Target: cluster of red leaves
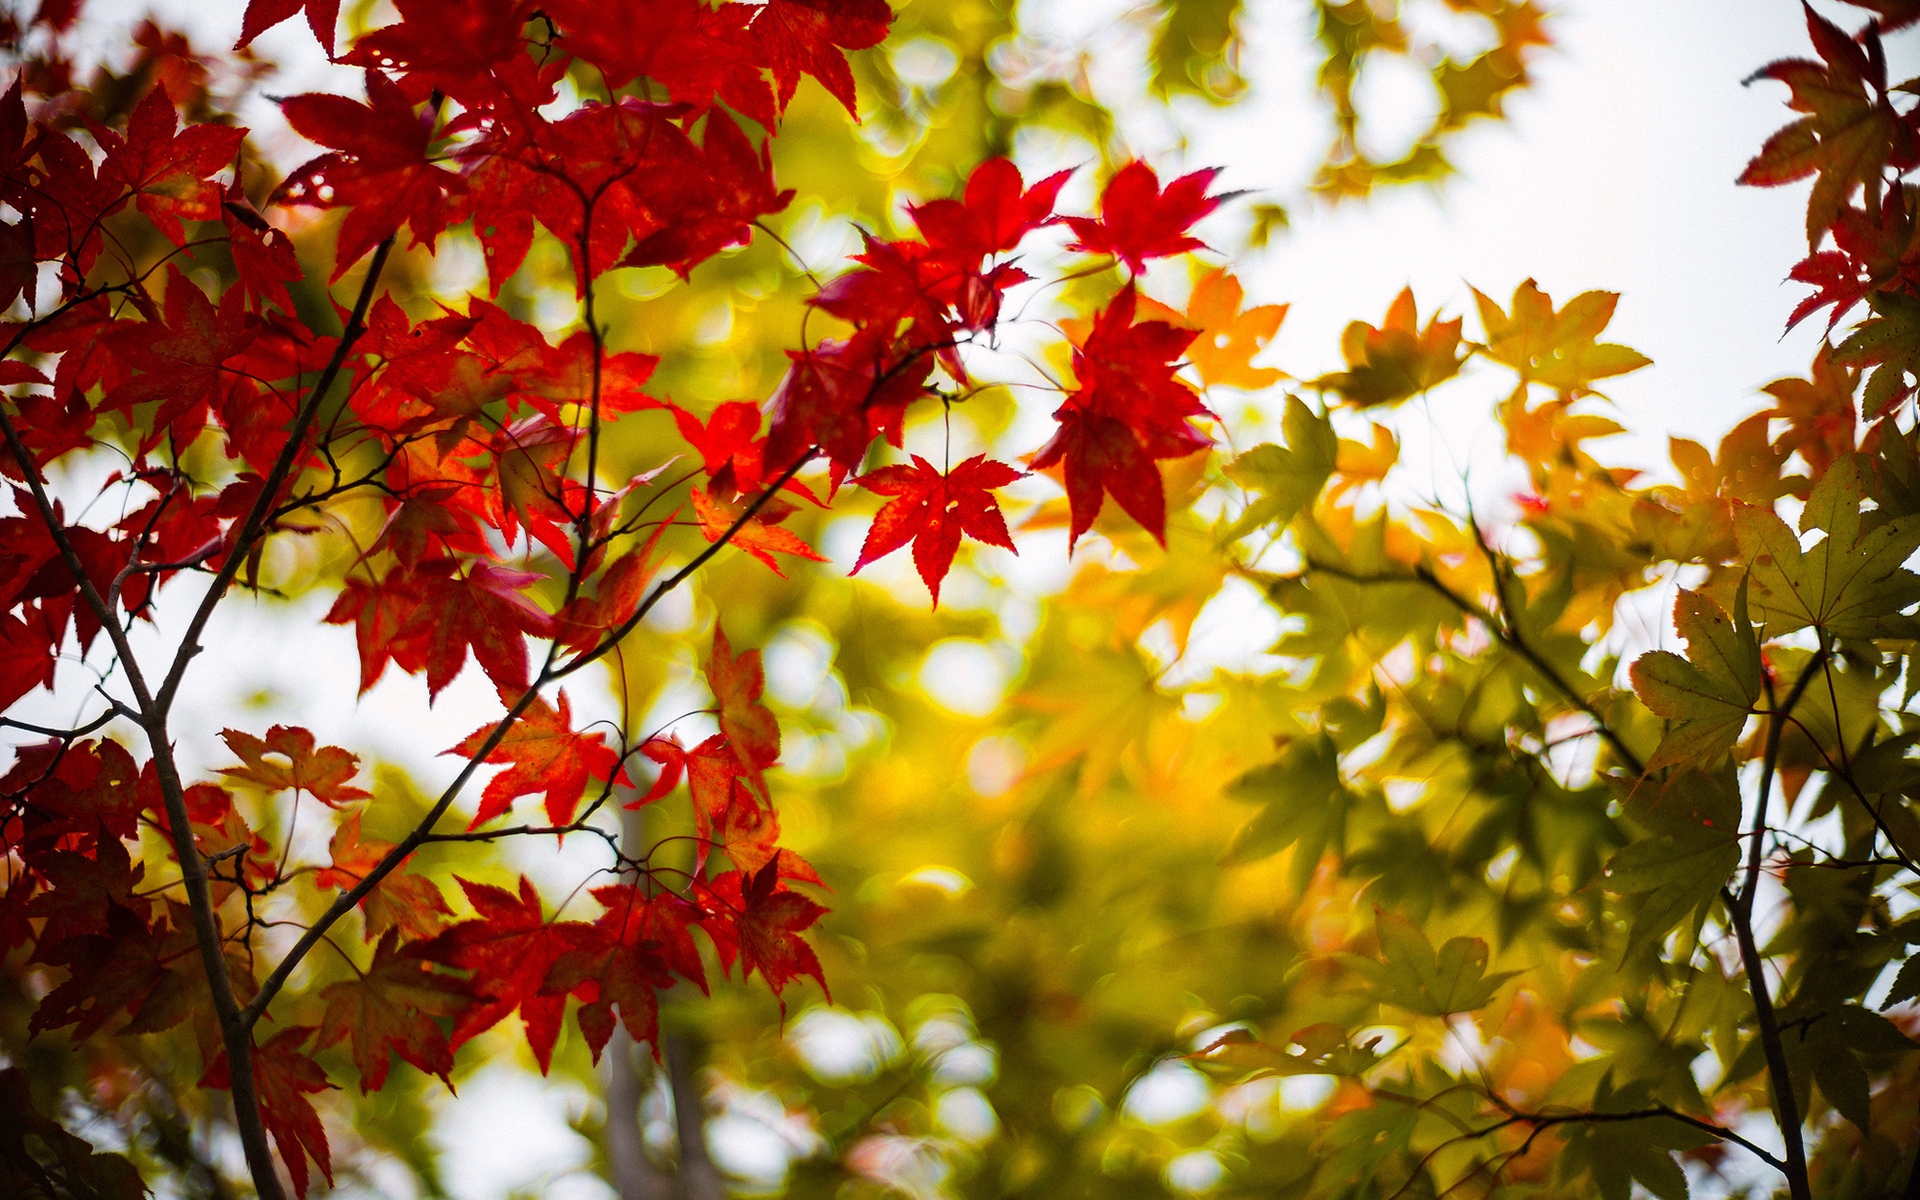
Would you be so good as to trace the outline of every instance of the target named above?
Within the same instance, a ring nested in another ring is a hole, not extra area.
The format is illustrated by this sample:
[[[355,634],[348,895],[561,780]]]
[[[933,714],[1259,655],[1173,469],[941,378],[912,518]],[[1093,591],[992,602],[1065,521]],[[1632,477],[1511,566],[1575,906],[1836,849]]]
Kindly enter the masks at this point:
[[[190,913],[185,905],[162,895],[127,849],[145,823],[172,834],[153,762],[138,766],[128,751],[110,740],[29,746],[0,783],[0,840],[17,859],[17,870],[0,902],[0,953],[30,945],[32,961],[66,969],[66,978],[40,1001],[29,1026],[33,1032],[68,1027],[77,1041],[109,1028],[120,1034],[158,1033],[189,1022],[210,1068],[207,1082],[221,1086],[220,1040]],[[186,789],[192,844],[217,865],[213,873],[217,894],[268,887],[278,873],[267,843],[250,829],[227,789],[206,782]],[[305,1187],[304,1146],[330,1178],[326,1147],[317,1116],[292,1081],[325,1078],[298,1049],[310,1030],[287,1030],[264,1049],[255,1074],[268,1101],[265,1112],[296,1182]],[[334,747],[316,749],[306,731],[274,728],[266,741],[294,753],[273,779],[253,778],[257,758],[229,773],[266,789],[312,787],[342,801],[355,791],[340,782],[357,768],[353,757]],[[226,962],[236,987],[249,995],[253,984],[244,956],[233,951]],[[228,730],[229,740],[251,752],[264,743]]]
[[[717,630],[709,675],[722,731],[689,754],[664,739],[648,744],[651,757],[670,765],[636,806],[660,800],[687,777],[703,841],[691,883],[678,893],[649,878],[593,889],[606,912],[595,921],[551,921],[526,879],[515,893],[461,879],[473,916],[458,922],[437,884],[401,868],[361,898],[365,937],[376,944],[368,968],[320,990],[320,1023],[283,1030],[258,1047],[254,1066],[266,1122],[299,1189],[308,1186],[307,1157],[331,1180],[327,1142],[308,1094],[333,1086],[312,1054],[345,1041],[364,1092],[382,1087],[394,1056],[431,1075],[447,1076],[457,1047],[519,1011],[536,1061],[547,1070],[570,994],[578,1000],[578,1025],[597,1058],[618,1018],[640,1042],[657,1042],[655,993],[679,976],[706,990],[708,979],[691,931],[705,932],[724,971],[759,972],[776,994],[797,975],[825,983],[819,962],[801,936],[826,910],[785,881],[820,882],[806,861],[777,846],[778,827],[763,774],[778,762],[778,725],[764,704],[758,651],[735,653]],[[229,1086],[187,907],[155,897],[127,846],[144,822],[171,833],[152,762],[142,767],[115,741],[87,741],[30,748],[0,782],[8,813],[0,834],[22,867],[0,900],[0,953],[30,944],[33,960],[68,972],[31,1018],[33,1031],[69,1027],[77,1040],[109,1028],[124,1034],[157,1033],[191,1020],[209,1065],[203,1086]],[[600,735],[575,733],[564,694],[555,708],[536,701],[485,756],[509,766],[484,789],[474,828],[503,814],[519,794],[542,791],[555,825],[569,823],[590,779],[609,786],[623,759]],[[332,807],[371,798],[349,782],[359,771],[358,758],[302,729],[274,726],[263,738],[230,729],[222,735],[242,763],[220,773],[252,790],[310,796]],[[194,847],[213,863],[217,890],[266,896],[295,878],[248,826],[225,787],[203,783],[188,789]],[[322,889],[354,887],[395,847],[362,834],[358,810],[341,825],[313,882]],[[251,994],[252,975],[237,953],[229,963],[236,989]],[[480,754],[485,729],[449,753]],[[712,869],[712,851],[724,852],[730,868]]]
[[[698,837],[692,872],[661,873],[615,852],[617,881],[591,893],[606,911],[594,921],[555,921],[522,880],[517,891],[461,880],[472,915],[462,919],[436,881],[405,868],[414,835],[379,837],[380,803],[355,783],[359,759],[302,729],[225,730],[236,764],[184,790],[188,830],[174,829],[155,766],[110,741],[82,740],[110,717],[23,752],[0,785],[0,846],[16,865],[0,904],[0,946],[65,972],[33,1016],[33,1028],[156,1033],[193,1020],[209,1087],[230,1080],[195,930],[223,930],[233,993],[313,1011],[254,1049],[262,1116],[302,1193],[312,1164],[331,1178],[328,1146],[310,1096],[331,1086],[319,1055],[343,1042],[364,1091],[381,1087],[396,1057],[444,1077],[455,1050],[513,1012],[544,1070],[569,998],[596,1056],[619,1020],[640,1041],[654,1041],[657,991],[677,978],[708,986],[695,929],[724,972],[758,973],[775,994],[799,976],[826,985],[805,933],[825,911],[792,885],[821,883],[812,867],[781,844],[768,780],[780,756],[757,651],[736,653],[716,628],[709,677],[719,732],[688,748],[671,735],[636,745],[578,726],[567,694],[552,686],[608,651],[646,615],[671,552],[666,532],[689,525],[776,568],[776,554],[821,559],[784,521],[803,504],[822,505],[849,484],[885,498],[856,567],[909,545],[935,603],[963,538],[1013,549],[996,493],[1023,472],[981,454],[937,470],[927,457],[874,466],[882,439],[898,449],[915,403],[966,399],[969,346],[993,343],[1008,292],[1029,279],[1016,256],[1038,230],[1065,223],[1069,251],[1111,259],[1128,279],[1151,260],[1201,248],[1190,228],[1223,200],[1207,194],[1213,171],[1163,187],[1143,164],[1124,166],[1107,185],[1095,217],[1054,212],[1068,172],[1029,185],[1010,161],[995,158],[973,172],[960,197],[926,202],[911,212],[918,237],[868,237],[854,265],[810,302],[839,334],[791,352],[791,367],[766,404],[725,403],[704,418],[644,393],[657,361],[584,328],[556,341],[487,298],[412,315],[375,284],[398,237],[429,248],[450,228],[469,226],[485,254],[492,298],[544,232],[568,253],[590,313],[596,280],[628,267],[666,267],[682,276],[749,237],[793,194],[776,186],[770,144],[803,75],[854,111],[847,51],[877,44],[892,15],[883,0],[666,1],[607,7],[582,0],[398,0],[399,19],[338,52],[338,0],[251,0],[241,44],[302,11],[331,58],[364,70],[364,99],[312,93],[280,103],[291,127],[324,151],[270,191],[272,205],[338,210],[331,283],[371,257],[356,306],[315,327],[292,242],[247,199],[245,131],[208,113],[205,59],[156,29],[141,32],[144,81],[116,110],[71,86],[70,69],[47,57],[0,95],[0,456],[16,514],[0,517],[0,708],[52,684],[66,647],[85,655],[105,632],[127,654],[122,631],[182,574],[256,585],[268,539],[338,530],[328,505],[349,499],[379,508],[325,620],[352,626],[363,690],[391,667],[422,679],[431,702],[472,663],[496,688],[508,713],[446,751],[499,770],[482,786],[469,833],[587,834],[636,754],[659,766],[633,807],[658,802],[685,783]],[[1176,375],[1194,332],[1159,320],[1140,320],[1130,281],[1100,311],[1076,352],[1056,435],[1031,458],[1039,470],[1059,468],[1077,540],[1109,497],[1157,538],[1166,516],[1157,463],[1210,445],[1195,389]],[[366,945],[352,977],[279,1001],[276,977],[255,975],[255,902],[295,884],[357,907]],[[671,422],[705,481],[672,514],[651,513],[659,470],[608,486],[598,436],[626,415]],[[130,848],[144,824],[192,845],[211,865],[214,912],[197,912],[144,885]],[[236,794],[340,810],[325,862],[293,866],[248,821]],[[103,445],[125,453],[108,484],[124,500],[111,523],[69,514],[46,468]],[[589,64],[610,88],[608,101],[559,102],[570,64]],[[548,826],[501,829],[527,796],[541,797]],[[795,476],[825,458],[827,501]]]
[[[1880,34],[1911,21],[1880,4],[1848,0],[1881,13],[1854,37],[1807,7],[1806,20],[1818,59],[1792,58],[1769,63],[1748,79],[1784,82],[1790,89],[1789,107],[1803,115],[1771,136],[1739,176],[1740,184],[1774,187],[1814,176],[1806,214],[1810,255],[1791,268],[1791,279],[1816,287],[1791,313],[1789,328],[1826,307],[1829,331],[1858,304],[1880,294],[1920,295],[1920,241],[1916,241],[1916,211],[1920,209],[1920,190],[1900,179],[1920,165],[1920,107],[1896,108],[1895,94],[1912,90],[1912,83],[1891,85]],[[1902,387],[1890,398],[1895,403],[1907,393]]]

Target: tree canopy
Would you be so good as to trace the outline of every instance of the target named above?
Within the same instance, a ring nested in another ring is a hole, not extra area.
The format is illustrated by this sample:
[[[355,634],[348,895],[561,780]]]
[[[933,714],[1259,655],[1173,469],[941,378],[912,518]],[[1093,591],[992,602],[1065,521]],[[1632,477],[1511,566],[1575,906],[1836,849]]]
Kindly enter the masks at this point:
[[[41,1196],[442,1191],[447,1169],[422,1140],[443,1094],[493,1062],[604,1087],[595,1167],[625,1195],[1277,1195],[1310,1198],[1738,1193],[1863,1200],[1918,1188],[1920,776],[1913,649],[1920,636],[1920,259],[1920,107],[1887,62],[1920,10],[1904,0],[1854,0],[1843,25],[1807,8],[1808,49],[1755,70],[1791,110],[1738,180],[1806,194],[1806,246],[1779,249],[1802,293],[1779,316],[1827,332],[1803,377],[1782,379],[1713,445],[1674,437],[1664,465],[1611,458],[1610,381],[1656,367],[1608,334],[1620,295],[1469,288],[1461,314],[1410,288],[1344,329],[1338,370],[1294,378],[1267,353],[1289,307],[1249,290],[1243,265],[1300,209],[1448,179],[1461,131],[1501,117],[1551,33],[1532,0],[1312,4],[1312,89],[1326,145],[1299,195],[1241,194],[1235,165],[1141,161],[1122,144],[1104,71],[1167,110],[1242,101],[1240,3],[1164,0],[1135,12],[1126,62],[1068,53],[987,0],[657,0],[653,3],[255,0],[222,16],[233,50],[68,2],[5,17],[10,79],[0,102],[0,472],[0,693],[11,758],[0,781],[0,1186]],[[1491,413],[1523,491],[1440,490],[1412,443],[1408,413]],[[1368,140],[1368,71],[1392,60],[1430,80],[1434,113],[1392,154]],[[255,46],[305,22],[300,54],[338,90],[281,95]],[[207,681],[257,658],[305,664],[252,703],[214,707]],[[435,742],[413,761],[383,761],[352,707]]]

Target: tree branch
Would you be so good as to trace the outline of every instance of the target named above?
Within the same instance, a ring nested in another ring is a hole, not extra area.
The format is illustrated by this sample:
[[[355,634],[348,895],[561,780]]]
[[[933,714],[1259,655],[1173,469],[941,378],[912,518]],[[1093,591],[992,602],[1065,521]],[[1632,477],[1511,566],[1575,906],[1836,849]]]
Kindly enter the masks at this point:
[[[1517,628],[1452,590],[1423,564],[1406,575],[1368,575],[1309,559],[1306,563],[1307,572],[1325,574],[1356,584],[1420,584],[1440,595],[1462,613],[1481,621],[1496,640],[1523,659],[1570,704],[1594,723],[1594,729],[1636,777],[1645,774],[1644,764],[1611,727],[1589,699],[1582,695],[1519,633]]]

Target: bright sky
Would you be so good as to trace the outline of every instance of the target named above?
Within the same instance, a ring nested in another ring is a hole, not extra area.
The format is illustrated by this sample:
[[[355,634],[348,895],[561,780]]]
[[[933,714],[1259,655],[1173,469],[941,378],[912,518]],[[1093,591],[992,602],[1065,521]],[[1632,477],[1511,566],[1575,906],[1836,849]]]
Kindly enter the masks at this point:
[[[1781,326],[1803,289],[1782,281],[1803,246],[1804,186],[1761,192],[1731,182],[1765,136],[1787,120],[1783,86],[1738,82],[1770,59],[1808,52],[1797,1],[1570,0],[1551,26],[1561,46],[1537,57],[1538,89],[1513,103],[1511,125],[1478,130],[1455,154],[1464,174],[1438,195],[1422,188],[1331,211],[1296,208],[1293,230],[1242,268],[1252,301],[1293,304],[1270,360],[1300,377],[1336,367],[1339,330],[1354,317],[1377,322],[1400,287],[1412,284],[1423,308],[1470,314],[1469,281],[1502,302],[1530,275],[1558,301],[1595,287],[1624,293],[1610,336],[1650,355],[1656,366],[1612,385],[1622,423],[1649,435],[1616,443],[1609,458],[1658,465],[1669,431],[1711,441],[1758,405],[1757,386],[1804,369],[1820,334],[1817,320],[1782,339]],[[420,769],[424,779],[445,774],[431,757],[495,710],[474,672],[425,717],[418,681],[391,681],[357,708],[350,631],[289,643],[264,613],[238,603],[224,619],[260,653],[216,671],[202,665],[186,726],[215,727],[250,695],[280,695],[256,714],[262,725],[298,692],[300,716],[326,735]],[[1136,151],[1167,166],[1225,165],[1224,186],[1293,195],[1323,144],[1323,127],[1306,106],[1305,4],[1251,0],[1244,60],[1254,95],[1225,113],[1184,105],[1177,115],[1190,143],[1180,154],[1178,129],[1156,113],[1136,112],[1125,125]],[[607,1196],[606,1188],[583,1174],[554,1186],[588,1156],[566,1121],[592,1101],[571,1085],[544,1082],[502,1066],[488,1066],[445,1105],[439,1141],[461,1147],[447,1181],[460,1200],[488,1200],[531,1185],[550,1195]],[[1443,392],[1431,415],[1457,463],[1476,462],[1499,447],[1486,419],[1498,385]],[[1032,22],[1072,44],[1130,38],[1123,3],[1061,0]],[[190,0],[167,0],[156,7],[215,47],[232,36],[233,20]],[[263,52],[287,60],[311,54],[311,39],[296,21],[262,39]],[[325,65],[276,78],[274,91],[297,92],[316,85]],[[1419,94],[1383,77],[1367,83],[1417,113]],[[1918,73],[1913,48],[1895,43],[1895,78]],[[1860,17],[1828,0],[1821,7],[1853,26]],[[295,852],[322,858],[324,841]],[[1116,89],[1131,85],[1124,74],[1103,79]]]

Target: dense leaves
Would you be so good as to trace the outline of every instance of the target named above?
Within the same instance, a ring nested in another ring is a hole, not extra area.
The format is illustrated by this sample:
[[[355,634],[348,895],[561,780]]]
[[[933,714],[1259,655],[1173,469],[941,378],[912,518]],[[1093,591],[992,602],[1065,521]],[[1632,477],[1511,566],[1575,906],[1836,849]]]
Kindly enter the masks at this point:
[[[400,2],[362,31],[330,4],[255,0],[236,19],[242,44],[302,13],[355,92],[284,97],[278,117],[322,152],[282,177],[207,90],[205,61],[155,29],[134,75],[76,84],[60,12],[44,12],[0,110],[0,291],[11,306],[1,383],[12,506],[0,520],[0,692],[23,740],[0,787],[0,931],[24,1032],[84,1055],[101,1103],[141,1080],[125,1112],[207,1111],[196,1089],[226,1088],[258,1192],[333,1182],[434,1077],[455,1081],[516,1013],[539,1071],[632,1070],[616,1031],[672,1061],[700,1029],[718,1037],[716,1104],[765,1083],[818,1138],[793,1194],[1099,1194],[1226,1186],[1255,1195],[1681,1195],[1705,1171],[1806,1196],[1893,1194],[1912,1173],[1914,932],[1898,895],[1920,857],[1911,713],[1920,458],[1914,447],[1913,117],[1879,40],[1911,15],[1889,3],[1857,37],[1809,13],[1815,56],[1763,68],[1800,116],[1753,160],[1746,183],[1812,181],[1802,317],[1829,308],[1835,342],[1715,448],[1675,440],[1670,477],[1603,464],[1590,445],[1618,429],[1598,388],[1649,363],[1605,337],[1620,297],[1587,290],[1558,305],[1535,283],[1422,313],[1409,288],[1292,393],[1267,354],[1287,309],[1255,301],[1210,247],[1237,245],[1215,168],[1167,177],[1140,161],[1022,175],[1012,126],[1087,104],[1070,85],[974,81],[1008,24],[850,0],[626,5]],[[1467,5],[1494,39],[1461,58],[1383,5],[1317,5],[1338,151],[1315,185],[1328,197],[1445,172],[1441,141],[1523,84],[1540,10],[1503,1]],[[319,716],[189,719],[193,681],[224,660],[215,610],[243,594],[277,612],[313,593],[368,704],[462,704],[431,796]],[[1400,405],[1481,390],[1527,490],[1449,512],[1401,464]],[[1353,82],[1371,54],[1433,62],[1442,112],[1403,164],[1362,155]],[[122,1160],[85,1149],[28,1094],[0,1126],[0,1182],[128,1195]],[[1228,97],[1238,5],[1158,4],[1157,86]],[[963,44],[964,121],[916,112],[911,56],[861,55],[899,29]],[[810,1020],[912,1026],[850,1075],[807,1051]],[[867,218],[849,264],[803,263],[804,230],[847,187]],[[1063,529],[1074,565],[1043,597],[1011,583],[1015,545]],[[868,186],[847,118],[866,156],[927,144],[940,169]],[[564,851],[564,888],[489,849],[526,837]],[[1200,651],[1222,622],[1265,643],[1230,670]],[[1156,1079],[1207,1099],[1161,1121]],[[1771,1114],[1783,1153],[1743,1139]]]

